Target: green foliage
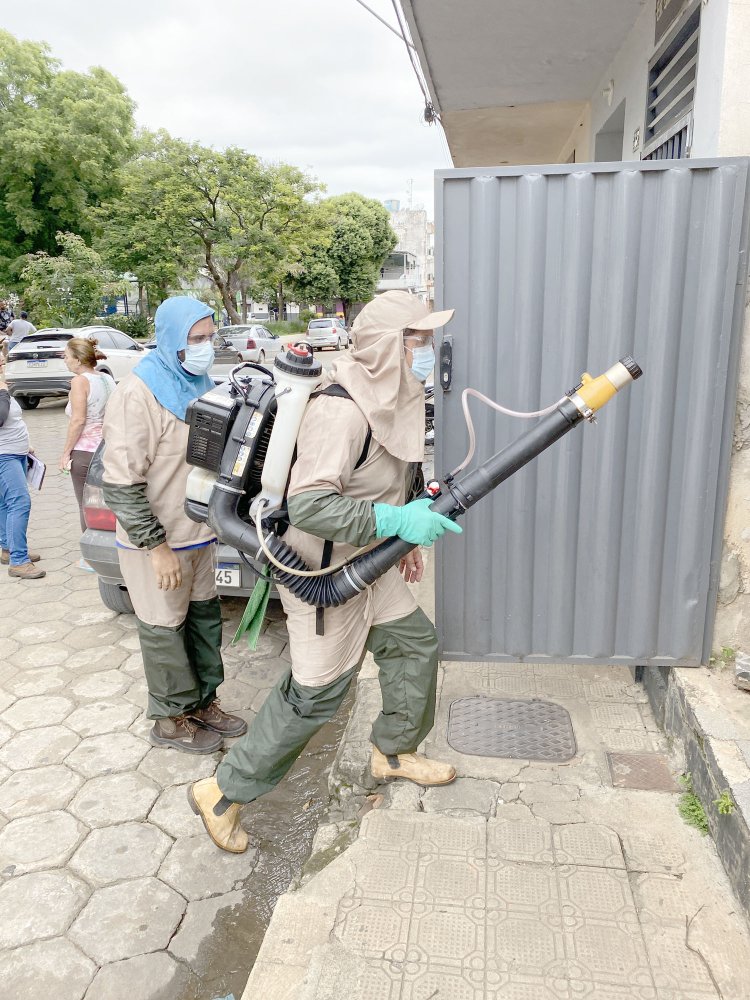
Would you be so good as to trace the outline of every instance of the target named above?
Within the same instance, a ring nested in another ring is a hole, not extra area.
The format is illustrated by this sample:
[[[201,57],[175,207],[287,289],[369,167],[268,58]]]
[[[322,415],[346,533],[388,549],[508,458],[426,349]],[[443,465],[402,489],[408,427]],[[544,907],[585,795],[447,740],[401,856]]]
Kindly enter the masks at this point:
[[[296,168],[283,164],[268,165],[235,146],[223,152],[169,137],[165,132],[143,136],[139,154],[123,174],[124,196],[105,205],[97,215],[100,231],[99,244],[110,265],[134,273],[143,284],[158,290],[162,299],[179,275],[201,273],[210,279],[232,322],[238,322],[237,293],[262,299],[269,293],[275,298],[277,285],[295,264],[309,235],[310,204],[305,200],[318,186]]]
[[[282,337],[307,331],[307,321],[297,320],[284,320],[286,321],[265,322],[263,325],[272,332]]]
[[[0,280],[16,282],[26,254],[41,250],[51,255],[57,252],[56,234],[60,231],[74,232],[88,240],[91,233],[91,209],[119,191],[119,170],[133,149],[133,103],[118,80],[101,68],[93,68],[86,73],[61,71],[44,44],[18,40],[7,31],[0,31],[0,133],[3,138],[3,154],[0,158]]]
[[[734,811],[735,807],[735,803],[729,789],[724,789],[718,798],[712,801],[720,815],[731,815]]]
[[[85,324],[100,311],[103,298],[119,294],[123,291],[114,273],[105,268],[98,253],[86,245],[80,236],[69,233],[57,233],[56,241],[61,250],[60,256],[53,257],[43,251],[28,255],[21,276],[25,285],[25,300],[37,326],[51,326],[72,327]]]
[[[693,789],[692,778],[690,774],[685,774],[680,777],[680,781],[685,790],[680,797],[678,804],[678,811],[683,820],[689,825],[697,829],[703,836],[709,832],[708,819],[704,808]]]
[[[397,242],[397,238],[391,227],[389,214],[381,203],[354,192],[329,198],[320,203],[317,213],[319,220],[316,234],[303,254],[297,272],[290,277],[296,299],[300,301],[320,302],[329,307],[335,298],[342,298],[347,320],[351,304],[358,301],[367,302],[374,296],[382,264]]]
[[[126,315],[120,314],[107,316],[104,320],[97,319],[97,323],[110,326],[135,338],[148,338],[152,336],[154,332],[154,325],[147,317],[141,314],[131,314]]]
[[[736,657],[736,651],[733,647],[722,646],[720,652],[712,654],[709,660],[709,665],[721,669],[733,665]]]
[[[311,320],[316,318],[317,314],[315,311],[309,309],[305,309],[300,311],[299,317],[299,321],[304,324],[305,324],[305,328]]]

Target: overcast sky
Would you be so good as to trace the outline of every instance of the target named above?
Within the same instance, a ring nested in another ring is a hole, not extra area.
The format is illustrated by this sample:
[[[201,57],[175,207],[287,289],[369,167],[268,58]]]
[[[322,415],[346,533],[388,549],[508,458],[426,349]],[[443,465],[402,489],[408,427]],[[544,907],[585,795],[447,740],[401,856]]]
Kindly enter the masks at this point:
[[[137,104],[137,124],[220,148],[236,144],[264,158],[292,163],[324,182],[330,195],[353,190],[378,199],[397,198],[408,208],[410,179],[413,185],[413,205],[433,213],[433,170],[451,166],[441,127],[424,125],[420,118],[424,102],[403,43],[354,0],[225,0],[216,4],[200,0],[136,0],[114,4],[101,0],[25,0],[1,6],[0,25],[22,39],[45,40],[65,68],[81,70],[100,64],[119,78]],[[391,0],[367,0],[367,4],[392,24],[396,21]]]

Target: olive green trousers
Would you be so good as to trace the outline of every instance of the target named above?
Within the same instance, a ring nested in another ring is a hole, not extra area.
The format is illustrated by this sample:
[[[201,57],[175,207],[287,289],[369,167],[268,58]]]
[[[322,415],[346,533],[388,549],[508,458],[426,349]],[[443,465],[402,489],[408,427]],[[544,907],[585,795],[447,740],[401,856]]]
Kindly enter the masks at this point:
[[[215,699],[217,686],[225,679],[221,653],[222,627],[219,597],[204,601],[190,601],[186,618],[180,626],[172,627],[146,624],[137,618],[138,630],[148,691],[147,715],[151,719],[174,717],[197,708],[204,708]]]
[[[225,757],[217,771],[217,781],[224,796],[232,802],[251,802],[271,790],[285,775],[313,735],[335,715],[347,692],[359,663],[331,684],[320,687],[309,687],[296,682],[290,670],[272,690],[246,733]],[[371,741],[385,755],[413,752],[430,731],[434,721],[437,668],[437,639],[434,627],[421,608],[406,617],[370,628],[366,645],[378,665],[383,708],[372,726]]]

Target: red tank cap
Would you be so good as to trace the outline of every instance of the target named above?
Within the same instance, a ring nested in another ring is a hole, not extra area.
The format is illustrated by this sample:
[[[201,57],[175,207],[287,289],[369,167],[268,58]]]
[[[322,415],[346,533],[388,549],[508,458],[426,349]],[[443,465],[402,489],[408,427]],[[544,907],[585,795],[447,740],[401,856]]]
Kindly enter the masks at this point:
[[[309,349],[306,345],[302,344],[291,345],[288,349],[288,351],[300,357],[306,357],[309,353]]]

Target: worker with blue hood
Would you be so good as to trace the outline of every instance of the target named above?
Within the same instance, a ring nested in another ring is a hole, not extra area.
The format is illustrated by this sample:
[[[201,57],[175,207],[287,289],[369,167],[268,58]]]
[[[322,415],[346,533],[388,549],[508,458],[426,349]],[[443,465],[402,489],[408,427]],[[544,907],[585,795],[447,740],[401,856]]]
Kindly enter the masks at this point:
[[[120,568],[135,611],[148,691],[147,715],[155,721],[149,737],[153,744],[195,754],[208,754],[222,747],[224,737],[235,737],[247,731],[245,721],[222,711],[215,692],[224,678],[221,650],[221,613],[215,585],[216,537],[206,525],[194,523],[183,512],[189,466],[185,460],[188,431],[185,417],[188,404],[214,386],[208,374],[214,360],[213,339],[216,332],[211,309],[196,299],[182,296],[166,299],[155,312],[156,345],[120,384],[109,399],[104,421],[104,499],[117,518],[116,538]]]

